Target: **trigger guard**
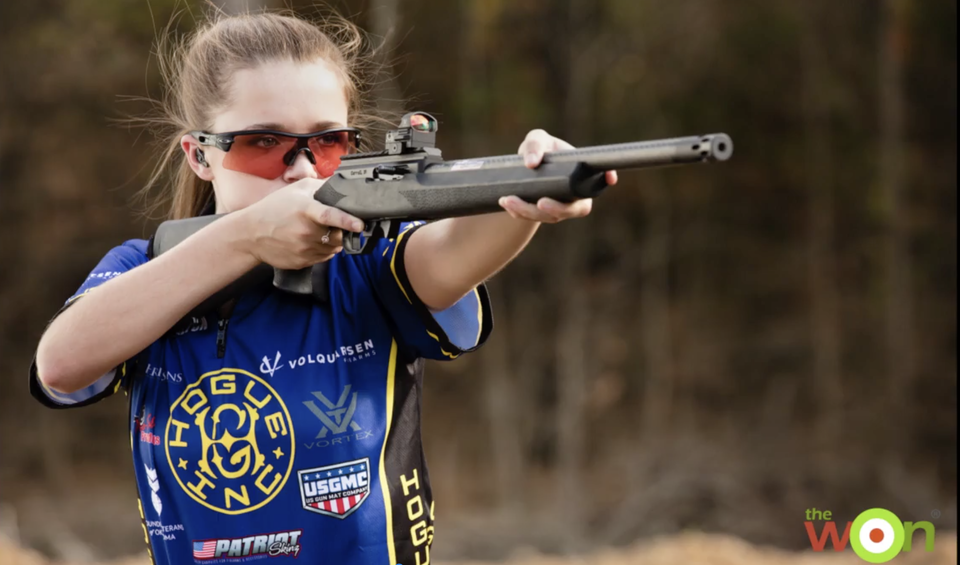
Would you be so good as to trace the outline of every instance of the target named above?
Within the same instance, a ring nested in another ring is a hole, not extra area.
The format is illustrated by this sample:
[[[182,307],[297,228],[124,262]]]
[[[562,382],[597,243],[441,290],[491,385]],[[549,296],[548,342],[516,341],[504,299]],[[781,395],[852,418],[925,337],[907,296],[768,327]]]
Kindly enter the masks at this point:
[[[364,245],[361,234],[356,232],[347,232],[344,234],[343,247],[347,254],[355,254],[362,253]],[[363,233],[366,234],[366,229]]]

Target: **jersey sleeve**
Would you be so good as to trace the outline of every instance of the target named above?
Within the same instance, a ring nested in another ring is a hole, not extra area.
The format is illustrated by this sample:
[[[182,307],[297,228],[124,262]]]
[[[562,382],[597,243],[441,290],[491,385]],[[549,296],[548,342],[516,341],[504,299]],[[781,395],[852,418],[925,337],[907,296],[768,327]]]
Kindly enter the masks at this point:
[[[404,262],[404,251],[411,235],[426,223],[420,222],[403,223],[397,239],[382,239],[370,254],[357,256],[396,329],[398,343],[408,348],[412,355],[429,359],[450,360],[480,347],[486,340],[492,330],[493,322],[490,300],[485,285],[480,284],[454,305],[442,311],[432,312],[420,299],[413,290],[408,279]]]
[[[36,356],[34,356],[29,375],[29,386],[31,395],[46,406],[53,408],[67,408],[83,406],[94,403],[116,392],[120,387],[127,372],[127,362],[106,373],[91,385],[75,392],[67,394],[56,391],[46,386],[40,379],[37,372]],[[108,252],[79,288],[53,317],[51,322],[76,301],[103,283],[140,265],[147,261],[147,242],[143,240],[130,240]]]

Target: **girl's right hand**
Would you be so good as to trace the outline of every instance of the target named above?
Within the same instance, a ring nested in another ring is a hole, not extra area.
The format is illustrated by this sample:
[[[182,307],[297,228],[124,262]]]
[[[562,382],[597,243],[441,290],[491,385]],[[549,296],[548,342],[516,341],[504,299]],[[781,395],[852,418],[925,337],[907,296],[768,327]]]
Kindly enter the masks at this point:
[[[248,230],[243,239],[248,246],[247,251],[260,261],[280,269],[301,269],[330,259],[342,249],[342,229],[360,233],[363,229],[363,221],[336,208],[324,205],[314,200],[313,195],[323,185],[323,180],[306,178],[290,184],[237,213],[243,216]],[[321,240],[328,235],[326,244]]]

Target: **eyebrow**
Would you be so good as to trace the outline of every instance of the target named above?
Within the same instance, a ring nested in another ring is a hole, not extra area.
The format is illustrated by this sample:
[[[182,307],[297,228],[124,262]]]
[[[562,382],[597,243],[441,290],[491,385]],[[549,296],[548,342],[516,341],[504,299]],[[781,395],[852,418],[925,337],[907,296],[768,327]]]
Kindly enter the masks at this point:
[[[286,128],[281,124],[277,123],[258,123],[246,127],[241,131],[252,130],[258,130],[263,129],[281,131],[290,132],[290,130]],[[340,123],[332,121],[324,121],[315,123],[310,133],[345,127]]]

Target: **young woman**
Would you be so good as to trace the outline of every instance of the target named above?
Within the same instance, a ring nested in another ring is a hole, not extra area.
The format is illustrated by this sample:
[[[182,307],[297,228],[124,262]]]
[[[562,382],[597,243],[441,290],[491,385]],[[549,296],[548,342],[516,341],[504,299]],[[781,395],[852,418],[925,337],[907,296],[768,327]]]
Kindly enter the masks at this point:
[[[420,439],[420,393],[423,359],[452,359],[483,344],[492,327],[490,304],[482,283],[520,253],[541,224],[588,215],[591,201],[564,204],[546,199],[532,205],[513,197],[502,199],[503,213],[405,226],[396,240],[386,240],[370,255],[348,256],[341,253],[342,230],[360,231],[360,220],[310,198],[346,154],[356,148],[357,131],[349,127],[363,119],[357,76],[359,34],[344,23],[336,41],[315,25],[287,15],[215,16],[184,45],[170,67],[170,120],[179,130],[160,166],[174,168],[171,219],[211,212],[229,213],[160,257],[148,261],[146,240],[130,240],[110,251],[50,324],[40,342],[30,377],[34,396],[54,408],[82,407],[123,389],[129,394],[131,440],[146,540],[155,563],[190,563],[213,559],[302,558],[301,563],[427,564],[433,535],[434,506]],[[267,288],[251,290],[207,317],[183,320],[201,301],[262,262],[291,270],[329,261],[330,302],[319,304]],[[540,130],[530,132],[519,148],[529,167],[537,167],[543,152],[570,146]]]

